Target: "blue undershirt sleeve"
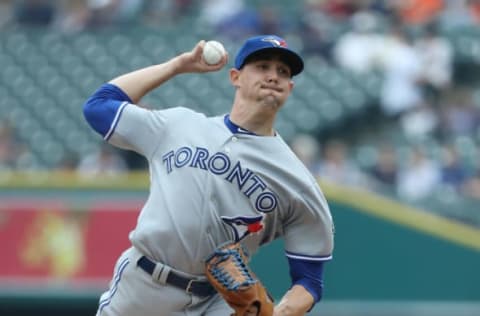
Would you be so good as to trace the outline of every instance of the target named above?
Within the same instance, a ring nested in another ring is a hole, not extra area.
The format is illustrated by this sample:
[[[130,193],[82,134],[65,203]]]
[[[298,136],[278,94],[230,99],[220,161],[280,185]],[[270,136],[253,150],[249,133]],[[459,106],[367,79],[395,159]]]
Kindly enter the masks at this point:
[[[320,261],[306,260],[295,258],[287,257],[289,265],[290,270],[290,274],[292,281],[292,285],[301,285],[313,296],[314,300],[314,304],[321,300],[323,289],[323,266],[325,261]]]
[[[121,89],[114,85],[109,83],[105,83],[84,103],[83,108],[83,113],[86,120],[93,129],[107,139],[111,135],[114,128],[125,105],[132,102],[128,95],[124,93]]]

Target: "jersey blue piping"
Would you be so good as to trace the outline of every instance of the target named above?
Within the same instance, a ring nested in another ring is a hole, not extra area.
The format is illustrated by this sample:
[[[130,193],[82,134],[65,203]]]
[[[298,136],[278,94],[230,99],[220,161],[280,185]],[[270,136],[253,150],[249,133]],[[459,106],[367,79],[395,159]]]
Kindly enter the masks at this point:
[[[107,298],[104,299],[99,302],[99,315],[105,307],[109,305],[113,297],[116,292],[118,287],[118,283],[120,282],[124,269],[126,268],[129,263],[129,259],[127,257],[120,265],[117,274],[115,275],[113,284],[110,290],[109,289],[109,294]]]
[[[258,135],[250,131],[244,129],[239,126],[231,121],[230,118],[229,114],[226,114],[224,118],[224,122],[228,129],[234,134],[244,134],[258,136]]]
[[[106,135],[104,137],[105,140],[108,140],[111,136],[115,130],[119,120],[122,114],[124,109],[128,103],[129,102],[123,102],[120,106],[120,107],[117,111],[110,128]]]

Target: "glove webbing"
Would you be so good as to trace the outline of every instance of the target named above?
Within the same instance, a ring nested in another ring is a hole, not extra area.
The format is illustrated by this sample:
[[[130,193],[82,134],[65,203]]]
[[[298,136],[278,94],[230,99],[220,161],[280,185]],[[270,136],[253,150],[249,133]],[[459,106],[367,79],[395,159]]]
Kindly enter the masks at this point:
[[[210,267],[210,271],[212,275],[219,282],[229,290],[233,291],[243,286],[249,286],[256,283],[258,281],[253,279],[239,252],[234,250],[226,249],[216,249],[215,254],[219,260],[219,263],[228,260],[231,256],[235,266],[241,275],[245,277],[245,280],[241,282],[237,282],[231,275],[224,270],[224,268],[218,265]]]

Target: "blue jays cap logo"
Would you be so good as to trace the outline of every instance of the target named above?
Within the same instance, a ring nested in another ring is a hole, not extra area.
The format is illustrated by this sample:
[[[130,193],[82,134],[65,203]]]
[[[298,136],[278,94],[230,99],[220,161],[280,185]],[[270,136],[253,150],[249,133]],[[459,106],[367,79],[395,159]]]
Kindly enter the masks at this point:
[[[248,216],[250,217],[245,216],[231,217],[221,216],[222,220],[230,227],[234,235],[235,242],[239,242],[252,233],[256,233],[262,230],[263,226],[262,222],[264,215],[260,215],[258,216]]]
[[[278,53],[283,55],[285,61],[290,67],[292,71],[292,76],[296,75],[302,72],[304,66],[302,58],[294,51],[288,48],[287,42],[281,37],[274,35],[262,35],[249,38],[240,49],[235,59],[235,68],[240,69],[243,67],[248,57],[260,51],[269,50],[274,50]]]
[[[273,46],[278,47],[282,47],[286,48],[288,47],[286,41],[282,39],[278,39],[273,37],[267,37],[260,40],[271,43]]]

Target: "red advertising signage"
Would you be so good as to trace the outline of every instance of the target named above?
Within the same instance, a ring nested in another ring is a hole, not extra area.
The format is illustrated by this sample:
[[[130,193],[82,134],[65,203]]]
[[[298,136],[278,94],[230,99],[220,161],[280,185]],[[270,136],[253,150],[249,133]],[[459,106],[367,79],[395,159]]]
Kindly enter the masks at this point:
[[[129,247],[128,233],[135,227],[137,215],[142,203],[134,201],[115,203],[97,201],[80,207],[63,201],[40,201],[28,200],[27,202],[21,201],[1,201],[0,208],[0,243],[2,251],[2,257],[0,261],[0,285],[10,283],[20,286],[67,283],[72,285],[105,287],[111,277],[115,261],[122,251]]]

